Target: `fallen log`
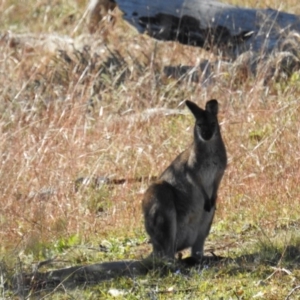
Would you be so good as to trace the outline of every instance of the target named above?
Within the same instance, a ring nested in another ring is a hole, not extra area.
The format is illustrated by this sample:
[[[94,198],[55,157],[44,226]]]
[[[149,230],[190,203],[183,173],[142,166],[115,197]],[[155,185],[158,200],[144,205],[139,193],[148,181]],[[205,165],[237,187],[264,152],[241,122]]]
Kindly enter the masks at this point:
[[[147,0],[116,0],[117,4],[124,14],[124,19],[134,26],[141,33],[146,33],[152,37],[157,39],[166,41],[175,40],[183,44],[201,47],[207,50],[211,50],[228,58],[234,60],[243,52],[250,51],[263,55],[267,55],[282,47],[282,44],[291,31],[300,32],[300,16],[271,9],[254,9],[239,7],[220,2],[213,0],[167,0],[163,1],[155,0],[151,1]]]

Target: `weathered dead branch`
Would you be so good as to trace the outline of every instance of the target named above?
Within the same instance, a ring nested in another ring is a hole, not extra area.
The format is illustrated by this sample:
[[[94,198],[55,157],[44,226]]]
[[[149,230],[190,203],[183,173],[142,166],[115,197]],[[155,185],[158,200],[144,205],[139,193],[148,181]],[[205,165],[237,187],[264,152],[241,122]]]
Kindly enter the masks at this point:
[[[140,32],[146,32],[151,36],[160,40],[176,40],[181,43],[205,48],[228,58],[235,59],[242,53],[250,50],[262,54],[269,54],[274,50],[279,48],[284,41],[287,35],[292,31],[300,32],[300,18],[299,16],[271,9],[253,9],[234,6],[217,1],[199,0],[180,0],[154,1],[142,0],[138,1],[132,0],[118,0],[117,2],[120,8],[124,13],[124,18]]]

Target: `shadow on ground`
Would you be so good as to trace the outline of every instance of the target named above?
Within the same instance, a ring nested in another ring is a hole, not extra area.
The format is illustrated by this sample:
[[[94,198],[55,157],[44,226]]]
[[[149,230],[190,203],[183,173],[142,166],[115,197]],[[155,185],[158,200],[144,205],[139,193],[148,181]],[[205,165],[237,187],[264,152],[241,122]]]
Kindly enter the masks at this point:
[[[108,262],[89,265],[81,265],[44,272],[39,272],[38,269],[41,265],[49,264],[49,266],[54,262],[50,260],[39,264],[33,273],[17,272],[12,276],[6,276],[6,288],[10,290],[15,294],[23,298],[29,295],[37,295],[42,293],[68,289],[82,288],[100,283],[104,281],[116,279],[122,277],[128,277],[145,276],[147,273],[155,271],[155,276],[166,276],[172,272],[178,272],[179,269],[181,274],[188,274],[192,269],[197,268],[200,270],[209,267],[211,268],[216,267],[219,271],[222,267],[226,273],[233,276],[238,273],[253,272],[259,266],[277,266],[281,265],[290,270],[296,269],[300,267],[300,248],[290,245],[281,250],[274,247],[264,247],[259,251],[254,253],[242,255],[234,258],[222,257],[213,255],[204,257],[201,261],[195,264],[195,260],[179,260],[174,263],[168,263],[148,258],[142,261],[124,261]]]

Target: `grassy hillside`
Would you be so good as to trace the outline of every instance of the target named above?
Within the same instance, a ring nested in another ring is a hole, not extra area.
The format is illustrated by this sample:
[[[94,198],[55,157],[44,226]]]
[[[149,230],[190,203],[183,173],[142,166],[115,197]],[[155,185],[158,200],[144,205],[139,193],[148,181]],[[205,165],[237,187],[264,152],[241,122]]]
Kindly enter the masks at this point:
[[[174,79],[166,77],[163,72],[163,66],[184,64],[196,67],[203,59],[218,60],[215,56],[202,50],[173,43],[158,42],[136,32],[122,20],[120,11],[114,12],[112,19],[103,21],[98,32],[90,37],[84,15],[86,1],[1,1],[0,6],[1,19],[0,26],[0,110],[1,196],[0,219],[0,293],[3,298],[16,297],[9,289],[11,275],[21,270],[30,271],[33,264],[53,257],[57,262],[41,270],[64,266],[125,259],[139,259],[148,255],[151,250],[143,225],[140,203],[151,176],[157,176],[192,140],[193,118],[184,107],[183,100],[189,99],[203,106],[208,99],[215,98],[220,102],[220,120],[229,158],[229,164],[219,191],[218,207],[211,233],[206,244],[206,251],[230,258],[230,260],[185,274],[171,272],[162,277],[154,271],[144,277],[118,279],[84,289],[45,293],[46,299],[108,299],[116,297],[120,299],[238,299],[285,299],[292,290],[300,284],[300,209],[298,204],[300,191],[300,147],[299,143],[300,129],[300,72],[294,72],[290,78],[277,78],[264,85],[264,73],[253,75],[226,68],[215,70],[213,83],[207,86],[187,79]],[[117,179],[129,179],[124,184],[103,186],[81,185],[75,188],[76,179],[90,176],[105,176]],[[283,8],[290,12],[300,13],[300,6],[296,0],[279,1],[271,0],[264,3],[274,8]],[[149,114],[151,108],[183,109],[183,114],[164,115],[158,112]],[[257,7],[256,1],[239,0],[230,3]],[[300,290],[295,290],[289,299],[300,299]],[[143,177],[141,181],[130,180]]]

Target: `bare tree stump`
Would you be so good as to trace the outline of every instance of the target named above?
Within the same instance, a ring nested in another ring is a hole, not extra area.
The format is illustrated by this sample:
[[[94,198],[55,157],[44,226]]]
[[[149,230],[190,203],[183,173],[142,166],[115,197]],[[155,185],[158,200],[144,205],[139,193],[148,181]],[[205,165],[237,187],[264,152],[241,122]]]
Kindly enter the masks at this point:
[[[109,11],[111,11],[116,7],[116,3],[112,0],[90,0],[88,6],[87,11],[88,9],[88,28],[90,32],[91,33],[95,33],[97,29],[101,20],[107,15]]]

